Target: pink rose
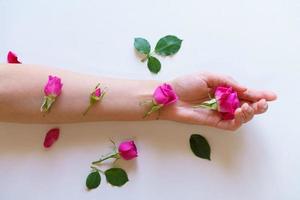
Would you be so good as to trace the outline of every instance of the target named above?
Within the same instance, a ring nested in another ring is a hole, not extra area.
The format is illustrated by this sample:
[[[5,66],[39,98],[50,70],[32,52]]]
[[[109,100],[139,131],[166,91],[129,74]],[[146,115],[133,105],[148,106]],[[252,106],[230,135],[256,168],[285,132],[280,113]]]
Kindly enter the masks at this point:
[[[55,101],[57,96],[59,96],[61,93],[62,88],[63,84],[61,83],[61,79],[58,77],[49,75],[51,76],[48,77],[48,81],[44,88],[44,94],[45,92],[44,100],[43,100],[41,108],[40,107],[41,112],[48,112]]]
[[[161,105],[168,105],[174,103],[178,100],[178,97],[175,92],[171,86],[171,85],[165,83],[156,88],[153,95],[155,103]]]
[[[18,61],[18,58],[16,54],[11,51],[9,51],[7,55],[7,62],[13,64],[20,64],[22,63]]]
[[[177,102],[178,98],[177,94],[176,94],[171,85],[164,83],[156,88],[153,94],[153,98],[151,103],[151,107],[149,111],[148,111],[144,114],[144,118],[155,112],[159,111],[161,108],[167,105]],[[160,114],[161,113],[158,113],[158,118]]]
[[[132,141],[125,141],[121,143],[120,144],[118,149],[119,153],[119,154],[122,158],[126,160],[130,160],[138,156],[137,153],[137,149],[135,144],[134,141],[130,140]]]
[[[61,83],[61,79],[55,76],[51,76],[51,74],[48,79],[48,81],[44,88],[44,92],[46,96],[53,96],[55,97],[60,95],[61,93],[62,88],[63,84]]]
[[[234,115],[235,111],[240,105],[240,101],[239,101],[237,93],[231,88],[233,87],[220,86],[216,88],[215,92],[215,96],[217,103],[218,107],[218,111],[222,114],[222,118],[225,120],[227,120],[234,119]]]

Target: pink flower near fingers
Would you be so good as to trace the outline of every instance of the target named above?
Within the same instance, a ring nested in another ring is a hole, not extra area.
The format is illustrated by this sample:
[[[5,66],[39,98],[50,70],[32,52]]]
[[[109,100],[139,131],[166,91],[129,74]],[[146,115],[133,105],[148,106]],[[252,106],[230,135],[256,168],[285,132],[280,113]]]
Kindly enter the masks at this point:
[[[18,57],[17,56],[14,52],[10,51],[9,51],[7,55],[7,63],[14,64],[22,64],[20,63],[22,62],[18,61]]]
[[[201,107],[208,108],[206,109],[216,110],[221,113],[222,119],[225,120],[229,120],[234,119],[234,114],[236,109],[240,107],[240,102],[236,91],[233,90],[232,87],[220,86],[218,87],[217,87],[214,94],[215,98],[213,98],[207,101],[203,102],[200,106]]]
[[[153,98],[151,104],[151,109],[147,112],[145,113],[144,117],[146,117],[150,115],[152,113],[158,111],[163,107],[177,102],[178,98],[178,97],[172,87],[172,86],[166,83],[164,83],[156,88],[153,94]]]
[[[237,92],[233,91],[234,90],[230,87],[217,87],[216,91],[215,92],[215,96],[218,106],[218,111],[222,114],[222,118],[225,120],[229,120],[234,118],[234,114],[236,109],[239,107],[240,107],[240,102],[238,97]]]
[[[51,76],[48,77],[48,81],[44,88],[44,94],[45,94],[43,102],[41,108],[41,112],[48,112],[58,96],[61,94],[63,84],[61,83],[61,79],[58,77],[49,75]]]

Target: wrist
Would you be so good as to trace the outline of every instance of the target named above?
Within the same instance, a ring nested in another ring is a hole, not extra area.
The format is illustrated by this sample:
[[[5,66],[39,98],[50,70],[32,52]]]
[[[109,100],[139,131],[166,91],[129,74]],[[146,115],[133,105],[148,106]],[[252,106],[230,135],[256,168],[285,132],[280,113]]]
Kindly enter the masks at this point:
[[[158,81],[151,81],[146,80],[138,93],[138,95],[137,99],[139,99],[140,114],[141,117],[139,118],[142,120],[156,120],[160,118],[159,116],[160,112],[161,111],[154,112],[149,115],[146,116],[145,114],[151,109],[151,106],[153,106],[153,94],[155,90],[158,86],[162,84],[162,82]]]

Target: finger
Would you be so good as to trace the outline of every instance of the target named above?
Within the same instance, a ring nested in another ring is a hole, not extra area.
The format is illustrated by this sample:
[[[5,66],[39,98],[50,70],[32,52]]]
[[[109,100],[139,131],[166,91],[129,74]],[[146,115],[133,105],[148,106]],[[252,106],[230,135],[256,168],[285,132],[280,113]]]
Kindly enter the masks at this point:
[[[259,101],[252,104],[251,105],[252,109],[253,107],[254,113],[255,114],[261,114],[267,111],[268,107],[268,104],[266,100],[264,99],[263,99],[259,100]]]
[[[245,92],[241,93],[239,93],[239,97],[242,99],[249,101],[255,102],[261,100],[261,99],[265,99],[267,101],[272,101],[277,99],[277,95],[273,92],[269,91],[260,91],[251,89],[247,89]]]
[[[217,127],[222,129],[229,130],[235,130],[239,128],[242,124],[247,122],[251,120],[253,118],[254,114],[254,110],[248,103],[244,103],[240,108],[236,109],[235,114],[235,118],[232,120],[221,120],[217,125]]]
[[[241,123],[246,123],[251,120],[254,116],[254,110],[248,103],[244,103],[241,107],[243,118],[243,122]]]
[[[237,82],[232,78],[227,76],[216,74],[208,73],[208,72],[203,74],[205,80],[208,86],[208,87],[213,88],[223,85],[224,86],[230,86],[235,90],[238,92],[243,92],[247,90],[248,89]]]

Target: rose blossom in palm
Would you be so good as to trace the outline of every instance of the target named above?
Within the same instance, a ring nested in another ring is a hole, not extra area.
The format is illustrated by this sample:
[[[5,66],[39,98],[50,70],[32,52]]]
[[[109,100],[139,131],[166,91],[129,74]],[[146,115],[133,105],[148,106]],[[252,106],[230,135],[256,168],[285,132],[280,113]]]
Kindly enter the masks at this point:
[[[240,108],[240,103],[237,92],[232,89],[232,87],[222,86],[218,86],[215,90],[214,95],[216,97],[204,102],[198,106],[194,106],[197,107],[203,107],[209,109],[218,111],[220,113],[223,120],[229,120],[234,119],[234,115],[235,111],[239,106]]]
[[[222,118],[225,120],[229,120],[234,118],[235,109],[236,110],[239,106],[240,108],[240,102],[236,91],[233,90],[232,87],[228,87],[221,86],[217,87],[215,92],[215,96],[217,103],[218,111],[222,114]]]

